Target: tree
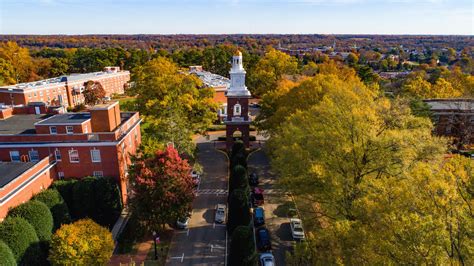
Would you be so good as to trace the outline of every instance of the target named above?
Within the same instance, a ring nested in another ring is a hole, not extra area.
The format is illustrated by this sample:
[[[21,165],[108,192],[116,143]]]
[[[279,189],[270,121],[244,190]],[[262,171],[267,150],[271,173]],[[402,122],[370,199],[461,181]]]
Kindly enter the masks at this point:
[[[249,190],[248,185],[248,178],[247,171],[245,167],[241,165],[235,165],[231,172],[231,174],[229,182],[229,189],[231,193],[234,189],[242,189],[247,191]]]
[[[68,207],[71,216],[73,216],[74,211],[73,200],[73,190],[74,184],[79,181],[75,179],[71,179],[67,180],[55,180],[51,187],[53,189],[57,189],[66,203]]]
[[[58,190],[53,188],[50,188],[39,193],[34,196],[33,199],[42,202],[47,205],[50,210],[53,217],[54,222],[53,231],[57,230],[62,224],[66,224],[71,222],[71,218],[70,216],[68,207],[65,202]]]
[[[130,91],[131,94],[136,95],[136,105],[144,119],[149,125],[145,130],[148,136],[163,144],[170,142],[182,153],[193,154],[194,144],[192,141],[192,135],[200,133],[204,133],[216,118],[217,105],[212,102],[213,90],[209,88],[202,88],[202,84],[200,80],[193,75],[187,75],[180,73],[178,67],[166,58],[158,57],[137,68],[132,78],[135,84]]]
[[[256,65],[254,70],[250,73],[248,81],[250,89],[255,96],[262,96],[267,93],[275,90],[279,82],[284,75],[288,75],[295,74],[297,70],[297,62],[296,58],[290,56],[271,47],[266,53],[265,56],[260,59]]]
[[[247,226],[251,223],[251,218],[249,202],[249,191],[241,189],[236,189],[231,192],[229,199],[229,211],[228,218],[227,229],[231,234],[236,227],[242,225]]]
[[[255,251],[255,245],[253,237],[253,232],[251,228],[247,225],[248,226],[238,226],[232,234],[230,248],[229,260],[228,261],[230,266],[253,266],[257,265],[257,255]]]
[[[100,82],[95,81],[87,81],[84,85],[84,92],[83,90],[84,100],[85,104],[90,105],[95,105],[102,102],[105,97],[106,97],[106,93],[103,87]]]
[[[4,242],[0,240],[0,265],[9,266],[15,266],[17,265],[15,259],[15,258],[10,248]]]
[[[12,65],[8,72],[9,74],[4,81],[10,84],[25,82],[30,81],[33,68],[32,59],[27,48],[20,47],[16,42],[9,41],[7,42],[2,42],[0,45],[0,58],[5,60],[7,65]],[[15,83],[9,83],[13,81]]]
[[[106,228],[102,227],[89,219],[83,219],[70,224],[63,225],[61,228],[56,231],[51,240],[51,247],[49,257],[49,259],[52,265],[107,265],[112,255],[114,247],[114,242],[111,234]]]
[[[17,206],[9,211],[8,215],[14,217],[19,217],[23,218],[29,222],[33,226],[40,241],[50,241],[53,227],[53,218],[51,212],[46,204],[40,201],[35,200],[31,200],[27,202]]]
[[[33,227],[29,222],[20,217],[7,217],[0,225],[0,239],[9,246],[15,258],[16,262],[20,265],[38,265],[41,252],[39,246],[39,240]]]
[[[154,156],[137,158],[130,172],[130,181],[134,196],[130,201],[130,206],[132,210],[143,223],[147,229],[155,231],[162,231],[167,223],[174,223],[177,218],[187,215],[191,210],[191,205],[194,198],[193,188],[194,184],[190,172],[191,168],[186,160],[181,159],[176,149],[170,146],[163,151],[157,151]]]

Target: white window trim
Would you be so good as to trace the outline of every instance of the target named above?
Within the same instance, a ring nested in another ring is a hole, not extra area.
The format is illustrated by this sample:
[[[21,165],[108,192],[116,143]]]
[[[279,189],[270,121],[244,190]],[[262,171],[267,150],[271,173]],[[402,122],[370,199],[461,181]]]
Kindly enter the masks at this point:
[[[38,150],[30,150],[29,152],[28,150],[28,155],[30,159],[31,162],[38,162],[40,158],[39,159],[39,154]],[[36,152],[38,156],[37,155],[37,159],[33,160],[33,156],[31,154],[34,152]]]
[[[54,152],[56,162],[57,161],[62,161],[62,157],[61,153],[59,149],[56,149]],[[58,160],[58,153],[59,155],[60,158]]]
[[[10,154],[10,158],[11,162],[21,162],[21,158],[20,153],[19,151],[10,151],[9,154]],[[17,153],[18,155],[18,160],[13,160],[12,153]]]
[[[99,177],[100,178],[104,177],[103,172],[104,171],[93,171],[93,176],[95,177]]]
[[[96,149],[91,149],[93,150],[90,150],[91,157],[91,161],[94,162],[101,162],[101,155],[100,150]],[[98,160],[94,160],[94,153],[97,153],[98,155]]]
[[[57,133],[57,127],[55,126],[50,126],[49,128],[50,134],[52,134],[56,135]],[[54,128],[55,130],[54,134],[52,130]]]
[[[72,149],[68,151],[69,157],[70,164],[71,163],[78,163],[80,162],[80,158],[79,155],[78,150],[76,150]],[[74,151],[75,153],[76,151],[78,160],[76,161],[71,160],[71,155]]]
[[[60,171],[61,172],[57,172],[58,177],[59,179],[63,179],[64,177],[64,172]]]
[[[74,134],[74,127],[72,126],[67,126],[65,127],[66,129],[66,133],[69,134]],[[69,130],[70,129],[72,130]]]

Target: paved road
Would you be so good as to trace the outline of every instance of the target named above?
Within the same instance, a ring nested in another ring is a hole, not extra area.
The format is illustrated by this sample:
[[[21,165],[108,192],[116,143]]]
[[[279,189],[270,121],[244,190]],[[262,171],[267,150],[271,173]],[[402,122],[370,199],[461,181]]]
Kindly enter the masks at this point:
[[[215,150],[213,144],[204,142],[206,139],[200,138],[197,145],[199,150],[198,155],[198,161],[203,167],[204,172],[201,178],[201,183],[198,189],[198,195],[193,204],[193,211],[189,225],[189,230],[181,231],[175,231],[168,256],[166,265],[224,265],[226,258],[226,246],[227,238],[225,225],[218,225],[214,224],[214,210],[217,203],[226,203],[227,193],[228,168],[227,157],[222,153]]]
[[[271,171],[269,160],[266,155],[262,150],[260,150],[250,155],[248,161],[249,173],[256,171],[260,178],[260,181],[259,187],[264,189],[265,203],[264,205],[266,226],[270,231],[272,239],[272,251],[276,261],[276,265],[285,265],[285,251],[291,251],[292,244],[293,244],[289,222],[284,211],[280,211],[283,205],[291,201],[289,197],[274,187],[275,180],[275,176]]]

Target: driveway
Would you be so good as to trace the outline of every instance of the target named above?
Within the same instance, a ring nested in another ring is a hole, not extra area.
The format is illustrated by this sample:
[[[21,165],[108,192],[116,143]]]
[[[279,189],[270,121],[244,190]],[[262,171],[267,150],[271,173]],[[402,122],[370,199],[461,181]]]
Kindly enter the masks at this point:
[[[227,234],[225,225],[214,224],[214,210],[217,203],[226,203],[227,196],[228,164],[226,155],[214,149],[213,143],[206,142],[205,138],[197,138],[198,156],[197,154],[198,161],[203,167],[204,172],[201,176],[201,182],[198,190],[198,194],[193,204],[193,212],[189,224],[189,230],[175,231],[168,254],[166,265],[225,265],[227,240]]]
[[[272,251],[276,261],[276,265],[286,265],[285,260],[285,251],[291,251],[292,244],[293,244],[287,211],[288,207],[292,202],[289,196],[274,187],[275,181],[276,181],[275,176],[271,171],[269,160],[263,150],[258,150],[250,155],[248,159],[249,174],[255,172],[258,174],[260,183],[259,187],[264,189],[265,202],[264,206],[266,219],[266,226],[270,231],[272,239]]]

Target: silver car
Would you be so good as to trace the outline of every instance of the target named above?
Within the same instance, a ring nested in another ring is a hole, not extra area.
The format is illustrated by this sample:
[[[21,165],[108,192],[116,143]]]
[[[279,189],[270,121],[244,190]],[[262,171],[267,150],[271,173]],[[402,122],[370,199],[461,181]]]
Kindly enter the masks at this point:
[[[226,205],[224,204],[217,204],[216,208],[215,217],[215,222],[218,223],[223,223],[225,222],[226,212]]]
[[[300,219],[295,218],[291,218],[290,221],[291,232],[293,239],[298,240],[302,240],[305,238],[305,234],[303,229],[302,222]]]
[[[275,266],[275,262],[274,257],[271,253],[267,252],[260,254],[260,265],[263,266]]]

